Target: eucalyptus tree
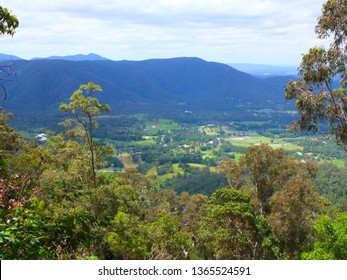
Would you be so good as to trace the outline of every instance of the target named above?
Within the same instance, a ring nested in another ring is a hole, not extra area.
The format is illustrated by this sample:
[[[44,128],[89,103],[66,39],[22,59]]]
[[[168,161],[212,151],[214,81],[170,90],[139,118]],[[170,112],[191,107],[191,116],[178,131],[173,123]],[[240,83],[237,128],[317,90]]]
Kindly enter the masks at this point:
[[[209,202],[206,203],[207,214],[202,218],[199,236],[201,242],[205,248],[203,257],[211,259],[238,259],[242,260],[259,259],[274,259],[279,257],[276,238],[272,233],[269,223],[263,217],[256,215],[256,210],[251,200],[251,197],[241,190],[226,188],[222,188],[213,193]]]
[[[299,71],[300,77],[298,80],[289,82],[286,88],[286,99],[295,101],[295,105],[300,117],[290,128],[296,131],[311,131],[316,132],[320,130],[322,126],[327,123],[329,126],[329,135],[334,136],[337,144],[347,151],[347,94],[346,90],[347,84],[347,23],[346,19],[347,13],[347,0],[329,0],[323,5],[322,14],[318,20],[315,31],[320,39],[332,39],[329,48],[318,46],[311,48],[307,54],[303,56]],[[335,84],[339,79],[339,85]]]
[[[98,99],[94,97],[94,94],[98,92],[102,92],[102,88],[98,85],[92,82],[88,82],[90,83],[80,85],[79,89],[76,90],[72,95],[70,99],[71,101],[69,104],[63,103],[60,104],[59,109],[64,112],[66,112],[73,117],[65,122],[73,125],[74,124],[81,128],[85,134],[86,142],[90,152],[90,165],[92,172],[94,188],[97,188],[96,173],[95,150],[93,140],[93,135],[94,129],[98,127],[98,123],[94,120],[103,112],[110,112],[110,106],[107,104],[101,104]]]

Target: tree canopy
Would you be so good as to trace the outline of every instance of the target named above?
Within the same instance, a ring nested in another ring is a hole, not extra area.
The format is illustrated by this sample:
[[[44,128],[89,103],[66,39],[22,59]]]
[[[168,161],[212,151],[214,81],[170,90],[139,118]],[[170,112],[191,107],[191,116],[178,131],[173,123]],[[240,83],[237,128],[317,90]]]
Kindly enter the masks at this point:
[[[0,6],[0,34],[3,35],[9,35],[13,36],[15,32],[19,25],[19,22],[16,16],[11,13],[13,12],[4,7]]]
[[[75,124],[83,130],[85,134],[86,141],[90,151],[91,161],[91,168],[93,176],[94,187],[97,187],[96,178],[95,151],[93,140],[93,129],[98,127],[98,125],[94,118],[98,117],[102,112],[108,112],[111,110],[109,104],[101,104],[98,99],[92,95],[97,92],[102,92],[102,88],[98,85],[92,82],[88,82],[90,83],[80,85],[79,89],[76,90],[72,95],[70,99],[71,101],[69,104],[63,103],[60,104],[59,109],[70,114],[73,118],[65,121],[65,125]]]
[[[299,71],[301,78],[295,81],[290,81],[286,88],[286,96],[287,100],[294,100],[297,110],[300,115],[300,119],[295,122],[291,129],[302,131],[310,131],[317,132],[326,122],[329,126],[329,134],[334,136],[337,144],[347,151],[347,96],[346,92],[347,82],[347,25],[346,21],[347,13],[347,0],[328,0],[323,6],[321,17],[318,20],[315,30],[319,38],[326,39],[331,37],[332,41],[329,48],[318,46],[311,48],[308,53],[303,56]]]

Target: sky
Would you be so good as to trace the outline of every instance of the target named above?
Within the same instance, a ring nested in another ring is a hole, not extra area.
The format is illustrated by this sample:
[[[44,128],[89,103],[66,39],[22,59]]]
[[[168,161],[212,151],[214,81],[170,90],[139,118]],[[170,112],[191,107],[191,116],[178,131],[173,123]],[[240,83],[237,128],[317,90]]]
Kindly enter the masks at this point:
[[[317,45],[324,45],[328,43],[317,39],[314,29],[325,0],[126,0],[0,0],[0,5],[9,9],[18,17],[20,24],[14,37],[0,37],[0,53],[15,55],[25,59],[40,57],[95,53],[113,60],[142,60],[154,58],[199,57],[208,61],[227,63],[246,63],[276,65],[299,65],[303,54],[307,53],[310,48]]]

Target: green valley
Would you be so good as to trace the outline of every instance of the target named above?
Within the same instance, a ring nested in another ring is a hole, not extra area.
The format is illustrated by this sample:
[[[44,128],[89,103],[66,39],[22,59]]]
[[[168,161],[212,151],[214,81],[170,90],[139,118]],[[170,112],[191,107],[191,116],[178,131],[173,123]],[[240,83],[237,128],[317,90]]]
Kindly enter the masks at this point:
[[[273,76],[257,72],[262,69],[287,73],[291,68],[238,65],[255,71],[256,77],[238,70],[229,65],[192,57],[113,61],[92,53],[88,55],[51,56],[47,59],[27,60],[0,54],[0,201],[0,260],[13,260],[347,260],[347,33],[346,14],[347,0],[327,0],[315,30],[319,38],[333,37],[330,47],[313,47],[303,56],[298,75]],[[0,6],[0,35],[14,35],[20,23],[11,11]],[[85,20],[105,5],[99,5],[83,15]],[[204,268],[201,275],[216,275],[217,270]],[[288,34],[276,28],[276,39]],[[235,276],[242,270],[235,266],[229,274]],[[259,7],[250,21],[255,23]],[[69,9],[69,15],[77,15],[77,10]],[[172,42],[167,38],[159,38],[165,42]],[[218,25],[227,20],[223,16]],[[151,12],[144,21],[149,22]],[[224,42],[221,36],[217,44]],[[264,25],[272,26],[270,21]]]

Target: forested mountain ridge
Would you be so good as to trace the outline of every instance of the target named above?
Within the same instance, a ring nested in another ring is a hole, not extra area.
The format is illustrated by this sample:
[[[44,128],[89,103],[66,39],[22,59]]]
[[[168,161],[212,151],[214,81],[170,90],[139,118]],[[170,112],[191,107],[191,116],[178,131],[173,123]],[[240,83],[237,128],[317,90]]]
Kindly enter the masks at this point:
[[[273,103],[284,104],[283,85],[275,84],[239,71],[225,64],[209,62],[196,58],[174,58],[172,59],[156,59],[141,61],[84,61],[50,60],[49,59],[28,61],[24,60],[12,61],[13,69],[16,73],[15,78],[4,83],[8,92],[8,98],[5,104],[6,109],[15,113],[28,113],[32,112],[55,113],[60,102],[66,102],[73,91],[82,83],[92,81],[101,85],[105,93],[100,99],[110,105],[115,113],[138,113],[158,111],[165,111],[182,112],[187,110],[204,112],[230,110],[239,104],[250,103],[263,108],[268,107],[269,99]]]

